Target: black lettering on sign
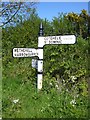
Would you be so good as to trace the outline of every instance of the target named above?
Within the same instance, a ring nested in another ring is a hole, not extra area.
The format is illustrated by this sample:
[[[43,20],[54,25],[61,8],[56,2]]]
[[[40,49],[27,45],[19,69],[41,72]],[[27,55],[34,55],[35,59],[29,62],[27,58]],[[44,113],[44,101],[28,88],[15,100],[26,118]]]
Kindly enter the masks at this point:
[[[26,52],[25,56],[27,57],[28,55]]]
[[[49,44],[51,44],[51,41],[49,41]]]
[[[19,49],[19,52],[24,52],[24,49]]]
[[[45,37],[44,39],[45,41],[48,40],[48,37]]]
[[[18,49],[13,50],[16,52],[18,52]]]
[[[50,41],[49,39],[49,44],[61,44],[62,41],[60,40],[55,40],[57,41],[53,40]]]
[[[59,35],[58,40],[61,40],[61,37]]]

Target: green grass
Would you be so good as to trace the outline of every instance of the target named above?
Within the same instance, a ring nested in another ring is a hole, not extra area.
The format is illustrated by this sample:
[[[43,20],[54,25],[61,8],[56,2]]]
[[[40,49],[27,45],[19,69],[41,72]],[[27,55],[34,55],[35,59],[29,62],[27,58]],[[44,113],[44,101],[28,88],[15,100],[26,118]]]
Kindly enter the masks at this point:
[[[2,112],[3,110],[2,114],[3,118],[87,118],[88,116],[88,108],[87,110],[88,105],[88,101],[87,97],[81,96],[80,95],[77,99],[76,97],[75,100],[76,104],[70,104],[73,99],[74,101],[74,97],[68,93],[64,91],[62,93],[56,92],[58,91],[54,88],[51,88],[49,92],[43,89],[41,91],[37,92],[36,85],[31,83],[31,81],[23,82],[23,80],[22,79],[14,78],[10,78],[6,79],[7,78],[3,79],[3,98],[2,107],[3,105]],[[14,103],[14,100],[18,100],[18,102],[16,103]]]

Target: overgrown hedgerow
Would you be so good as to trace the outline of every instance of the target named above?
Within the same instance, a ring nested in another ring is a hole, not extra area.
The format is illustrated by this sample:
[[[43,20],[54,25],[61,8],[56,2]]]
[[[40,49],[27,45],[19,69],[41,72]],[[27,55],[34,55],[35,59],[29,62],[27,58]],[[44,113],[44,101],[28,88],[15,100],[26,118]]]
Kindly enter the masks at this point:
[[[82,35],[78,35],[76,44],[72,45],[50,45],[44,46],[44,69],[43,76],[44,74],[43,83],[43,87],[41,91],[37,92],[36,85],[36,72],[37,72],[31,65],[31,59],[33,58],[13,58],[12,55],[12,49],[17,47],[32,48],[37,48],[37,46],[39,27],[41,19],[35,14],[34,14],[28,20],[23,22],[24,23],[15,27],[5,28],[2,29],[2,36],[3,34],[2,41],[2,52],[3,62],[2,60],[3,68],[3,78],[2,82],[3,88],[3,93],[2,112],[3,118],[88,118],[88,108],[89,110],[88,101],[88,65],[87,67],[88,61],[88,51],[89,47],[88,42],[89,38],[84,39]],[[66,33],[73,34],[78,33],[73,27],[71,30],[71,22],[64,17],[64,14],[63,17],[54,18],[52,22],[50,22],[47,20],[42,20],[44,27],[44,36],[51,35],[60,35],[61,33],[66,34]],[[60,29],[62,26],[66,28],[64,29]]]

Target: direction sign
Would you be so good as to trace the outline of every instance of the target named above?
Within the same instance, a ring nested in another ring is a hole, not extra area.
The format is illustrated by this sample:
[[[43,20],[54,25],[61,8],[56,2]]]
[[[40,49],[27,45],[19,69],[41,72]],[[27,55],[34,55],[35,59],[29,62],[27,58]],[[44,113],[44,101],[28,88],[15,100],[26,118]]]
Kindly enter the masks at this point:
[[[76,38],[75,35],[66,35],[62,36],[52,36],[42,37],[42,36],[38,38],[38,47],[42,47],[46,44],[74,44],[76,42]]]
[[[29,57],[38,56],[38,52],[37,49],[31,48],[14,48],[13,51],[13,57]]]

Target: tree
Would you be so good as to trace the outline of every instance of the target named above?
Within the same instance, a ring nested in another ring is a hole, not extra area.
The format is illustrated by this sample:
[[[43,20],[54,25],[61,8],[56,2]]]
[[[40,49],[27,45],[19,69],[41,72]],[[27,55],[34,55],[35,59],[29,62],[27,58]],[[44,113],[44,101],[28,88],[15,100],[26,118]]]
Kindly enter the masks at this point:
[[[1,25],[0,26],[2,27],[8,24],[8,25],[12,23],[13,25],[13,22],[15,26],[15,22],[19,22],[25,19],[26,18],[27,18],[31,11],[31,7],[32,9],[33,7],[36,3],[37,2],[27,2],[29,3],[25,2],[1,2],[0,5],[1,6],[3,7],[0,9],[0,16],[2,19]]]
[[[72,27],[75,26],[75,29],[78,35],[82,36],[83,38],[87,38],[88,36],[88,31],[87,33],[88,29],[88,21],[89,15],[88,15],[86,10],[83,9],[80,14],[78,14],[71,12],[73,13],[68,13],[66,17],[68,21],[72,23]]]

